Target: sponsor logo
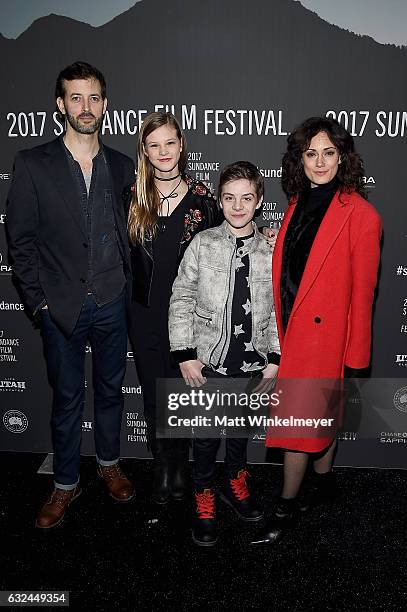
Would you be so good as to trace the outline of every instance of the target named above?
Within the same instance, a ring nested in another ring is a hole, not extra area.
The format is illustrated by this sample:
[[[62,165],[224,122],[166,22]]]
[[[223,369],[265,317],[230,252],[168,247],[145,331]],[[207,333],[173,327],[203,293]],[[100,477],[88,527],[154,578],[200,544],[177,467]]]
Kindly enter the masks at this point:
[[[11,266],[7,265],[7,263],[4,259],[3,261],[3,256],[1,252],[0,253],[0,274],[3,275],[10,275],[12,271],[11,268]]]
[[[407,333],[407,324],[402,324],[400,330],[401,333]]]
[[[1,380],[0,381],[0,391],[15,391],[22,392],[27,389],[26,388],[26,382],[24,381],[17,381],[13,378],[9,378]]]
[[[366,177],[368,176],[364,176],[363,175],[362,180],[365,185],[374,186],[375,186],[376,183],[374,177],[372,176]]]
[[[396,365],[403,367],[407,367],[407,354],[397,354],[396,357],[395,361]]]
[[[338,435],[338,439],[340,440],[347,441],[355,441],[357,438],[357,432],[340,432]]]
[[[3,416],[3,423],[6,429],[12,433],[18,434],[23,432],[27,429],[28,425],[28,420],[25,414],[20,411],[16,410],[8,410]]]
[[[407,387],[403,387],[399,389],[398,389],[394,395],[393,401],[395,408],[401,411],[402,412],[407,412]]]
[[[342,440],[351,441],[355,441],[357,438],[357,432],[342,432],[337,435],[338,439]],[[252,440],[255,443],[260,443],[264,445],[266,438],[266,434],[264,433],[257,433],[253,435]]]
[[[12,175],[10,174],[12,173],[8,172],[6,173],[0,173],[0,180],[10,180]]]
[[[15,311],[24,310],[24,305],[21,303],[9,303],[1,300],[0,305],[0,310],[9,311]]]
[[[383,444],[395,444],[393,445],[407,444],[407,432],[381,432],[379,440]]]
[[[7,214],[3,213],[1,214],[0,215],[0,224],[5,224],[6,216],[6,215]]]
[[[82,424],[82,431],[92,431],[93,429],[93,422],[83,421]]]
[[[252,438],[253,442],[261,443],[265,444],[264,443],[266,439],[266,434],[263,434],[255,433]]]

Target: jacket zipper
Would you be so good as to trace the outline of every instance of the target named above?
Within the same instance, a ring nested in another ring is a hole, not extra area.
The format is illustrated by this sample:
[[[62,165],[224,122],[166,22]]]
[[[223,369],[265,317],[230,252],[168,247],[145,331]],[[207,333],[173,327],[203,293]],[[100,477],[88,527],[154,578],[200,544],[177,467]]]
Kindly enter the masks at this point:
[[[253,342],[255,338],[254,322],[253,311],[252,312],[252,344],[255,351],[260,356],[264,359],[264,364],[266,367],[268,363],[267,360],[267,354],[264,354],[260,351],[254,346]],[[251,289],[253,285],[252,284],[252,263],[251,258],[249,253],[249,279],[250,297],[252,305],[254,303],[252,298]]]
[[[211,360],[214,353],[220,344],[222,340],[223,336],[224,327],[226,327],[226,332],[225,339],[218,362],[214,367],[218,368],[222,362],[222,356],[225,350],[225,345],[229,345],[230,341],[228,343],[228,305],[230,301],[231,297],[230,293],[231,291],[232,273],[231,275],[233,263],[237,249],[237,246],[235,245],[233,250],[231,260],[230,258],[229,273],[228,296],[223,314],[221,335],[217,343],[213,349],[210,355],[209,360],[209,364],[211,364]]]

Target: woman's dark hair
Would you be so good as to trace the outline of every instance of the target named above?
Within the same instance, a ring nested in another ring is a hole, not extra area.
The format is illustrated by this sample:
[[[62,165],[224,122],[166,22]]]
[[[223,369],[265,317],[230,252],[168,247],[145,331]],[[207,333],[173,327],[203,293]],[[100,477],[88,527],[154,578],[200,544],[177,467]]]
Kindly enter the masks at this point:
[[[363,163],[361,158],[354,148],[354,140],[347,130],[340,125],[336,120],[326,117],[312,117],[307,119],[296,128],[289,136],[287,140],[287,150],[283,157],[282,164],[282,187],[288,198],[293,197],[309,186],[309,180],[305,174],[302,159],[302,155],[309,147],[312,138],[321,132],[325,132],[338,151],[341,159],[337,174],[340,186],[340,193],[356,191],[365,198],[366,189],[362,180],[363,176]]]
[[[101,89],[101,94],[103,101],[106,97],[106,83],[103,74],[95,67],[85,62],[78,61],[63,69],[59,74],[57,78],[55,90],[55,98],[64,98],[65,90],[64,81],[69,81],[77,79],[81,79],[85,80],[92,79],[99,81]]]

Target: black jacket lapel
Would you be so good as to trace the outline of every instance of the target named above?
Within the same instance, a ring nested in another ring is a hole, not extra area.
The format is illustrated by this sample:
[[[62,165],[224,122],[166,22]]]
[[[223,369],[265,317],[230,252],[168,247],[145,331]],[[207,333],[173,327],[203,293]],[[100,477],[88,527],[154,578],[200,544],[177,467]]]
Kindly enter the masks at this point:
[[[72,178],[68,160],[61,141],[62,140],[58,139],[51,142],[45,150],[47,156],[46,161],[50,170],[50,177],[55,183],[61,196],[61,200],[67,205],[75,222],[81,231],[85,239],[87,238],[85,219],[82,208],[76,185]]]
[[[104,146],[104,150],[108,163],[108,169],[110,176],[110,180],[113,187],[113,200],[112,202],[116,225],[117,230],[120,242],[120,247],[127,263],[129,262],[129,250],[127,234],[127,221],[125,215],[125,209],[122,197],[122,192],[124,187],[123,180],[123,167],[118,156],[115,155],[113,150],[108,147]]]

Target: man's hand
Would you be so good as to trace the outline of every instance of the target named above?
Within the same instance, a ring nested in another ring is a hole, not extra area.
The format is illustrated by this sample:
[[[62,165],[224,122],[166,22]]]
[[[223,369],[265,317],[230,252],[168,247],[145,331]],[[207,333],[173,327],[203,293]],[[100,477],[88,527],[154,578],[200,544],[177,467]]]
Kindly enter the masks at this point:
[[[254,392],[259,393],[268,393],[274,387],[279,367],[279,366],[270,363],[266,367],[262,372],[262,378],[259,384],[254,390]]]
[[[275,228],[263,227],[262,227],[261,231],[263,235],[267,242],[267,243],[270,248],[271,252],[273,252],[279,230]]]
[[[202,371],[204,364],[199,360],[189,360],[179,364],[181,372],[187,386],[195,387],[199,387],[205,384],[208,380],[202,375]]]

